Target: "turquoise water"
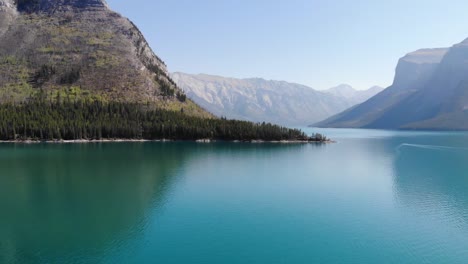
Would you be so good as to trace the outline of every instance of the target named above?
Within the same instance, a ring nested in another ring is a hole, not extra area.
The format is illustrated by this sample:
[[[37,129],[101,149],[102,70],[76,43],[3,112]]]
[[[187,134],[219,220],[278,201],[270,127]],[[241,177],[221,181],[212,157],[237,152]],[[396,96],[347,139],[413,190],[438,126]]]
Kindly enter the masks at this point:
[[[362,130],[318,130],[337,140],[337,144],[311,145],[223,143],[206,144],[188,143],[122,143],[39,145],[0,144],[0,263],[269,263],[468,263],[468,133],[401,132]]]

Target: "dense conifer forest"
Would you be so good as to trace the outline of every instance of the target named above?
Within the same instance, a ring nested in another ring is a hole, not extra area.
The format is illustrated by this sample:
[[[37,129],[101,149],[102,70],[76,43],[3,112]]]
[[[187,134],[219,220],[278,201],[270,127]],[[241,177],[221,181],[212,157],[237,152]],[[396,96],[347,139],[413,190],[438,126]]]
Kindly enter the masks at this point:
[[[87,139],[91,140],[110,139],[141,139],[156,140],[160,139],[177,140],[191,140],[206,139],[231,141],[236,140],[244,141],[261,140],[269,141],[292,140],[323,141],[324,137],[318,134],[311,138],[306,135],[300,130],[287,128],[265,123],[257,124],[250,122],[212,118],[202,118],[185,115],[182,108],[180,111],[171,111],[160,109],[152,109],[148,106],[135,103],[88,101],[77,100],[72,102],[58,100],[52,101],[35,99],[24,103],[0,104],[0,140],[66,140]]]

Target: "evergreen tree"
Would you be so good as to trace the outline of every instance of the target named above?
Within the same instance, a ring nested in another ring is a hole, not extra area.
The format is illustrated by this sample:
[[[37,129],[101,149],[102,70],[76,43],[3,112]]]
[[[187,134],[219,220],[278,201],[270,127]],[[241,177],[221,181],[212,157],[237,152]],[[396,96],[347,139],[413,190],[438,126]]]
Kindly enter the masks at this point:
[[[160,109],[149,109],[143,105],[135,103],[112,102],[106,103],[99,101],[72,101],[62,98],[58,94],[56,99],[51,102],[40,96],[28,102],[17,104],[0,104],[0,140],[24,140],[28,139],[37,140],[110,139],[148,139],[153,140],[160,139],[183,140],[211,139],[216,140],[237,140],[241,141],[262,140],[268,141],[291,140],[323,141],[327,138],[320,134],[310,138],[301,131],[296,129],[291,129],[267,123],[253,123],[244,121],[230,120],[225,118],[217,119],[207,119],[185,115],[183,111],[171,111]]]

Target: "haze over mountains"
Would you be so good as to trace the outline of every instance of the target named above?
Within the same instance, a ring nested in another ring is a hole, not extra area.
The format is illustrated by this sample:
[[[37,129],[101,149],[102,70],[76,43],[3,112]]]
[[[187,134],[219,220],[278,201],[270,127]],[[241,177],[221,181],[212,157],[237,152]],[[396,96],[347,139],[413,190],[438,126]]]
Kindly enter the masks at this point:
[[[317,126],[396,129],[451,129],[468,130],[468,39],[450,48],[424,49],[410,53],[399,60],[393,84],[383,91],[378,86],[365,91],[357,91],[348,85],[342,85],[323,91],[318,91],[306,86],[282,81],[269,81],[257,78],[247,79],[226,78],[217,76],[176,73],[170,77],[165,64],[151,49],[141,33],[132,22],[109,9],[105,0],[0,0],[0,103],[12,103],[25,102],[32,98],[83,100],[107,102],[123,102],[138,103],[204,117],[212,117],[209,113],[185,98],[183,91],[198,104],[215,115],[258,122],[269,122],[292,126],[299,126],[319,122]]]
[[[230,118],[259,122],[269,122],[292,126],[301,126],[322,120],[332,115],[340,112],[356,104],[361,103],[381,91],[381,87],[374,87],[365,91],[358,91],[347,85],[342,85],[323,91],[318,91],[303,85],[281,81],[270,81],[258,78],[244,79],[229,78],[204,74],[194,75],[182,73],[172,73],[172,77],[179,87],[184,90],[187,96],[213,114]]]
[[[374,86],[366,90],[358,90],[347,84],[341,84],[341,85],[324,90],[322,91],[339,97],[341,97],[347,99],[350,103],[350,104],[354,106],[354,105],[359,104],[367,100],[385,89],[379,86]]]
[[[326,127],[378,128],[391,129],[468,130],[468,39],[450,48],[430,49],[423,49],[408,54],[399,60],[393,85],[364,103],[317,124],[317,126]]]

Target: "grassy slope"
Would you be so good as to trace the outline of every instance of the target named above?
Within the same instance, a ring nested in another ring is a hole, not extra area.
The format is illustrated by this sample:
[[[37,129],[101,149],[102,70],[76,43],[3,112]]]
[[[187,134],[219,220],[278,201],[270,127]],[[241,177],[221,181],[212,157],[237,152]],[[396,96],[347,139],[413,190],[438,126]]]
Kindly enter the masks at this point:
[[[164,84],[176,93],[180,91],[167,76],[165,65],[145,64],[141,58],[149,54],[143,54],[146,41],[138,36],[139,32],[128,20],[113,12],[107,10],[98,12],[72,12],[55,14],[50,16],[45,14],[20,14],[4,35],[0,37],[0,102],[21,102],[42,93],[51,99],[69,97],[73,99],[81,99],[107,101],[139,102],[170,110],[184,109],[185,114],[203,117],[214,117],[189,100],[182,102],[174,96],[167,95],[160,89]],[[74,76],[78,71],[79,77]]]

